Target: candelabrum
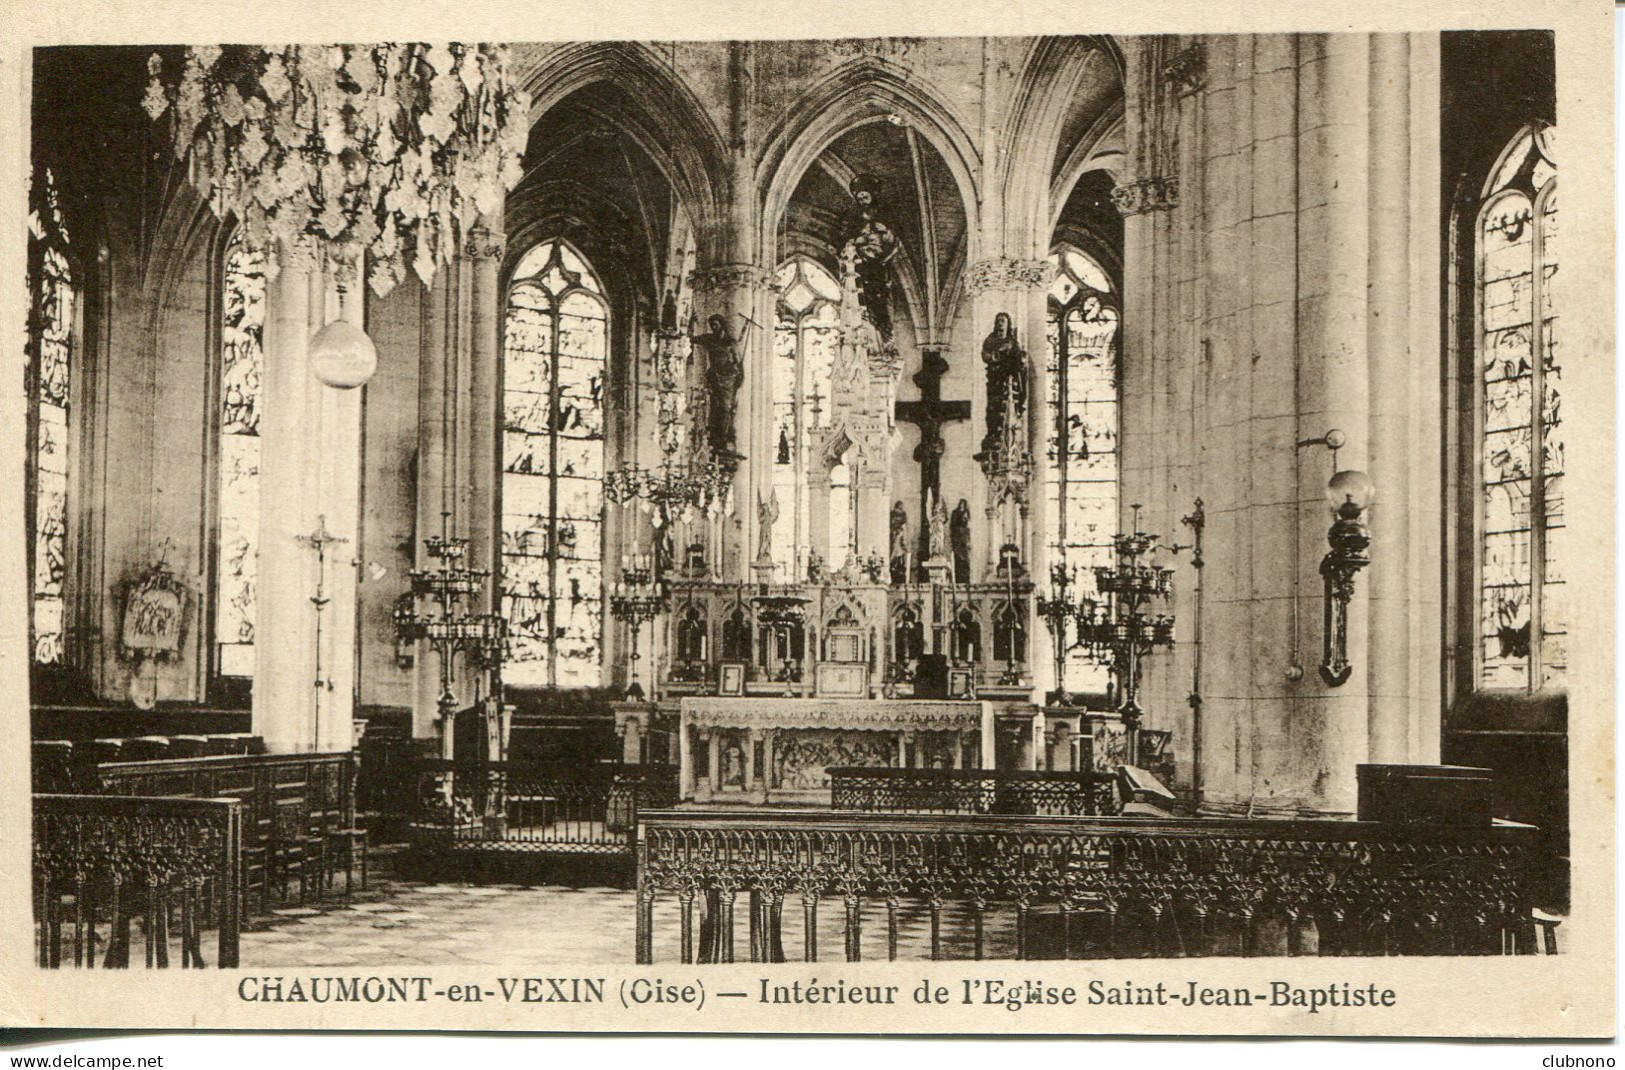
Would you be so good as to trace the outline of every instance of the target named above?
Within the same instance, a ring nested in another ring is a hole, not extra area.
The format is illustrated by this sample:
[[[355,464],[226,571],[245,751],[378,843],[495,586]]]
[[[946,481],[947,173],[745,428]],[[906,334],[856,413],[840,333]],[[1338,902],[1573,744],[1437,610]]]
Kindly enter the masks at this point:
[[[507,635],[506,620],[500,613],[475,611],[467,607],[465,600],[479,596],[490,572],[466,567],[469,539],[450,536],[450,512],[442,512],[442,533],[424,540],[425,553],[434,563],[431,567],[411,570],[413,601],[399,603],[393,615],[400,639],[425,642],[437,655],[439,664],[439,691],[437,702],[443,736],[443,755],[453,756],[454,724],[458,700],[454,690],[455,662],[460,653],[469,669],[487,674],[489,699],[501,707],[501,671]]]
[[[1108,665],[1115,683],[1119,714],[1129,732],[1130,764],[1135,761],[1137,730],[1144,711],[1137,700],[1143,660],[1154,651],[1172,646],[1174,619],[1172,615],[1151,612],[1152,604],[1171,595],[1173,570],[1149,564],[1145,559],[1156,550],[1159,536],[1139,531],[1136,519],[1136,531],[1114,536],[1115,564],[1095,567],[1096,586],[1104,601],[1088,598],[1078,600],[1075,616],[1078,644]]]
[[[1078,567],[1057,562],[1052,564],[1050,572],[1051,585],[1048,593],[1039,594],[1036,601],[1036,610],[1051,635],[1054,664],[1054,689],[1045,697],[1048,705],[1062,707],[1073,705],[1074,701],[1065,688],[1065,660],[1070,646],[1067,636],[1068,624],[1078,613],[1078,607],[1071,595],[1071,590],[1078,582]]]
[[[668,599],[660,581],[655,579],[651,555],[643,552],[623,554],[620,580],[612,585],[610,592],[610,610],[613,617],[627,624],[630,632],[629,680],[625,695],[627,701],[643,701],[645,694],[638,677],[640,628],[667,610]]]

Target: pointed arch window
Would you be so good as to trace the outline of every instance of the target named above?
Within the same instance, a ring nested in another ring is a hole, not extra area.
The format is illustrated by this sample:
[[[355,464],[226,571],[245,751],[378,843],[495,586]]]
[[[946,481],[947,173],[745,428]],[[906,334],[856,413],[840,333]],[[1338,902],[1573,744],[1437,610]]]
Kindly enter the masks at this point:
[[[577,252],[561,241],[547,241],[526,253],[514,274],[507,298],[504,345],[501,595],[512,641],[504,679],[512,685],[576,688],[600,686],[603,678],[603,574],[605,438],[604,389],[609,340],[609,309],[597,276]]]
[[[266,290],[265,254],[249,248],[238,233],[228,241],[222,263],[218,376],[217,505],[213,600],[214,675],[221,677],[252,677],[254,666],[255,613],[259,516],[260,431]]]
[[[1555,252],[1558,212],[1554,127],[1533,124],[1520,132],[1507,147],[1485,185],[1474,228],[1474,338],[1477,355],[1474,409],[1478,449],[1477,618],[1476,684],[1479,689],[1533,691],[1563,686],[1568,662],[1564,572],[1564,439],[1560,397],[1562,364],[1555,296],[1558,268]]]
[[[65,595],[69,549],[69,500],[72,489],[72,408],[76,385],[81,291],[69,261],[69,238],[52,172],[48,168],[36,176],[31,191],[27,271],[30,309],[25,355],[25,383],[27,403],[26,504],[29,535],[30,643],[32,662],[44,665],[62,664],[65,654]]]
[[[772,486],[780,504],[781,518],[773,540],[773,553],[782,580],[797,580],[805,576],[805,549],[809,544],[812,479],[826,479],[826,473],[814,471],[823,462],[813,454],[812,430],[828,424],[831,372],[839,344],[839,284],[828,270],[809,257],[799,256],[783,263],[774,274],[777,289],[772,388],[774,422],[772,436]],[[832,482],[828,569],[833,571],[845,564],[851,537],[850,479],[845,465],[837,463],[827,476]]]
[[[1044,490],[1049,518],[1048,559],[1068,569],[1076,581],[1074,592],[1085,597],[1094,591],[1094,567],[1110,564],[1118,514],[1119,348],[1119,306],[1115,288],[1101,266],[1078,248],[1062,244],[1049,257],[1054,277],[1048,296],[1047,360],[1049,429],[1044,470]],[[1072,692],[1105,691],[1108,671],[1079,650],[1068,654],[1065,687]]]

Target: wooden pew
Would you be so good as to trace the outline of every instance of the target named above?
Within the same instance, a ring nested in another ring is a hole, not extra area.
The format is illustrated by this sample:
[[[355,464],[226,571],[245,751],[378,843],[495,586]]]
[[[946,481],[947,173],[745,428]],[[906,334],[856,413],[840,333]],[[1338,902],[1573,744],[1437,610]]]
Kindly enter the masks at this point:
[[[273,887],[285,901],[296,883],[300,902],[335,883],[337,862],[345,865],[346,892],[350,891],[350,870],[359,859],[365,884],[366,833],[356,823],[354,796],[356,755],[347,752],[295,755],[233,755],[103,763],[80,775],[96,794],[173,798],[234,798],[243,801],[242,871],[244,897],[256,896],[260,912],[268,910]]]

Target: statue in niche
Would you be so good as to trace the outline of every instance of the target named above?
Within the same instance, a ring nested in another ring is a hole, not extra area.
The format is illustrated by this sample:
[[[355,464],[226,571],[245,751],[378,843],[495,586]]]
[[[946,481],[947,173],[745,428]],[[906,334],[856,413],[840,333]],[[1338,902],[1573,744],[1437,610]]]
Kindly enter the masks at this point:
[[[971,511],[967,500],[962,498],[955,507],[949,522],[949,540],[954,582],[961,584],[970,583],[971,539]]]
[[[815,549],[811,549],[808,554],[807,567],[807,583],[815,585],[820,585],[829,583],[829,575],[822,555]]]
[[[993,329],[983,341],[982,354],[986,377],[986,416],[987,428],[981,446],[982,455],[990,454],[999,447],[1003,436],[1008,402],[1012,404],[1011,415],[1018,417],[1025,413],[1028,384],[1027,354],[1020,346],[1010,315],[1004,311],[996,315]]]
[[[890,513],[890,546],[889,563],[891,584],[898,585],[908,582],[908,550],[907,529],[908,521],[906,505],[900,500],[895,502]]]
[[[948,548],[948,530],[949,520],[947,511],[939,497],[933,496],[929,524],[928,556],[933,561],[944,559]]]
[[[735,420],[738,391],[744,380],[743,364],[738,348],[742,337],[736,338],[728,332],[725,318],[718,313],[708,317],[708,332],[691,337],[691,344],[706,353],[706,378],[708,402],[707,441],[715,454],[737,460],[742,459],[735,449]]]
[[[766,500],[758,499],[759,538],[758,560],[769,561],[772,557],[772,545],[773,527],[779,516],[779,506],[775,489]]]
[[[661,508],[660,523],[654,534],[653,541],[654,556],[653,561],[655,578],[659,579],[670,575],[676,564],[676,548],[670,519],[664,516],[665,508]]]
[[[851,250],[857,280],[860,306],[884,343],[891,342],[893,330],[890,308],[891,264],[901,248],[894,230],[880,219],[879,186],[873,176],[860,174],[853,178],[850,188],[856,207],[847,226],[845,247]]]

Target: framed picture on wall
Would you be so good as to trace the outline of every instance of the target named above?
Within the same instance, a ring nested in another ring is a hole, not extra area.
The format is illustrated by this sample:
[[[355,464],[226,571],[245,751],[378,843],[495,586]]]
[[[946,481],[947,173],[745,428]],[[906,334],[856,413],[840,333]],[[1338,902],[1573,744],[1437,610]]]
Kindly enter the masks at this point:
[[[953,698],[967,698],[972,696],[972,672],[968,669],[951,669],[949,675],[949,695]]]
[[[735,662],[733,663],[723,663],[720,667],[718,693],[723,696],[741,696],[744,690],[745,664]]]

